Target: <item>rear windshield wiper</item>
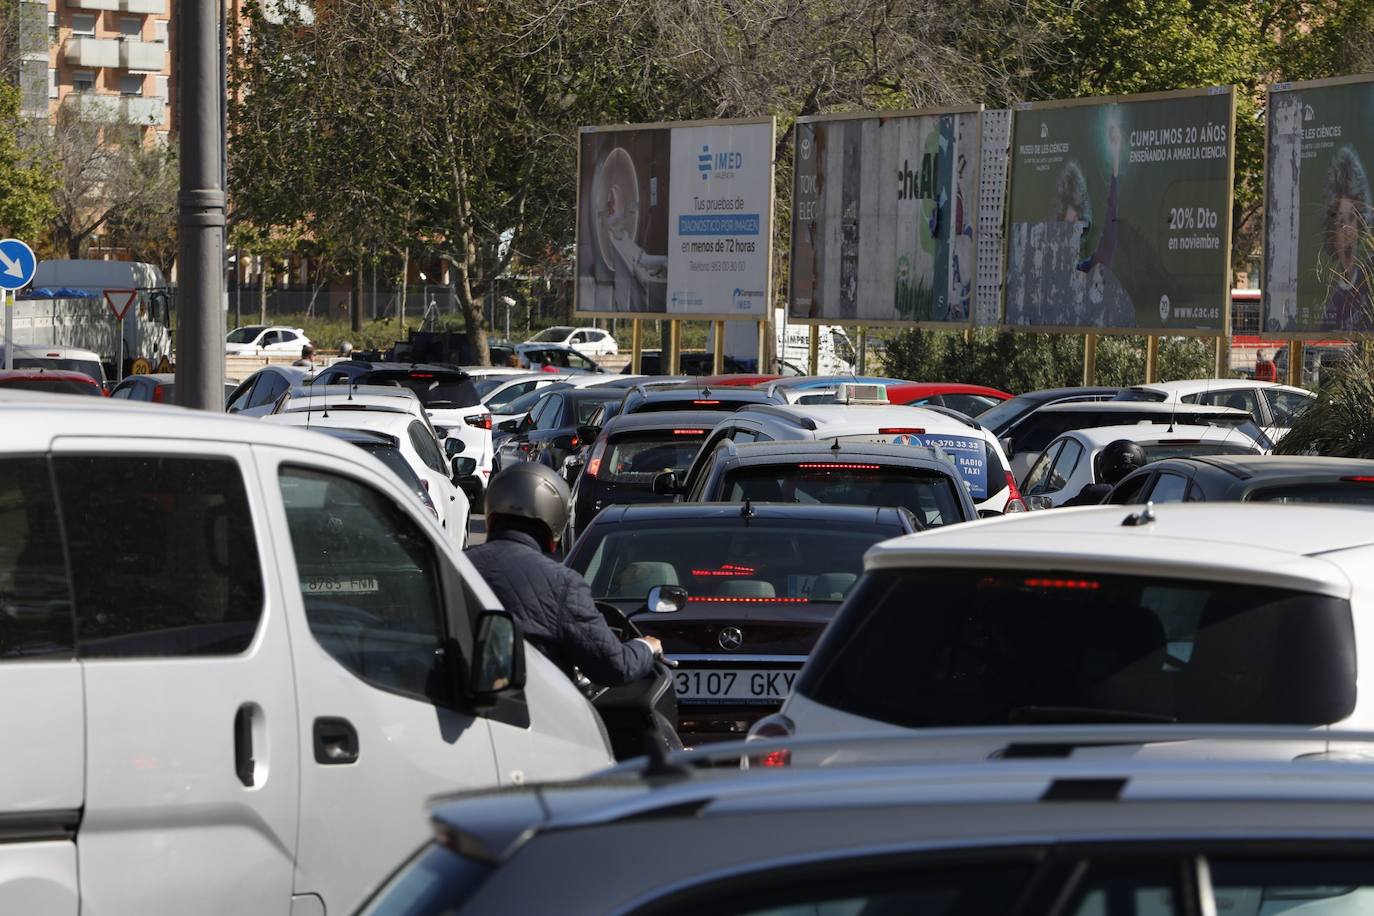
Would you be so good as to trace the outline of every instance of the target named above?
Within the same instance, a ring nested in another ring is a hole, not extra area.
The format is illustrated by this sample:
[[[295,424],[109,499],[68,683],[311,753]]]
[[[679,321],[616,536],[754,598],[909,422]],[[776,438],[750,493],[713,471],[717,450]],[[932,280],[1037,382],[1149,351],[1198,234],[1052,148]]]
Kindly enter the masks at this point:
[[[1087,723],[1153,723],[1164,724],[1177,722],[1177,717],[1132,710],[1098,707],[1058,706],[1032,706],[1012,707],[1008,712],[1008,722],[1012,724],[1064,724]]]

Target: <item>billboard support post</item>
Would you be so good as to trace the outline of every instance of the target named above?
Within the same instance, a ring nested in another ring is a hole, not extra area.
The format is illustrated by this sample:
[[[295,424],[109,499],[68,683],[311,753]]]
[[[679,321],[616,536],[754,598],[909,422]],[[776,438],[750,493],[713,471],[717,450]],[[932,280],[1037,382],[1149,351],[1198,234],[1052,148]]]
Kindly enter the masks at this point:
[[[867,374],[866,354],[867,352],[867,325],[860,325],[857,330],[856,358],[857,362],[857,369],[860,374]]]
[[[1096,359],[1097,335],[1092,333],[1086,333],[1084,339],[1083,386],[1088,387],[1096,385]]]
[[[808,350],[808,373],[812,375],[817,375],[819,368],[819,326],[814,324],[809,327]]]
[[[773,367],[769,363],[769,334],[770,324],[766,318],[757,322],[757,364],[759,373],[769,373]]]
[[[724,373],[725,339],[725,322],[717,319],[714,323],[714,338],[715,344],[712,363],[712,374],[719,375]]]
[[[1158,365],[1159,337],[1155,335],[1148,335],[1146,343],[1145,370],[1145,384],[1153,384],[1159,380]]]
[[[636,318],[631,320],[631,358],[630,371],[634,374],[639,374],[640,370],[642,350],[642,319]]]
[[[674,375],[678,374],[680,359],[681,335],[681,320],[674,319],[669,322],[668,333],[668,345],[666,357],[660,364],[660,373],[667,375]]]
[[[1293,338],[1289,344],[1289,355],[1287,377],[1287,384],[1300,387],[1302,382],[1303,342],[1302,338]]]
[[[1215,377],[1219,379],[1227,377],[1229,370],[1229,363],[1230,347],[1229,338],[1225,336],[1220,336],[1215,339]]]

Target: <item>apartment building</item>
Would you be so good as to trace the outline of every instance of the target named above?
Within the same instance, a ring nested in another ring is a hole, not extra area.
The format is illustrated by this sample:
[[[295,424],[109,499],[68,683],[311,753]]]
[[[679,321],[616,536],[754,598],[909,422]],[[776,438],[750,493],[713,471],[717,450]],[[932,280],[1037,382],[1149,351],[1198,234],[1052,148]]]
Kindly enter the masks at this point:
[[[141,127],[144,141],[166,140],[175,127],[175,84],[173,69],[175,33],[174,0],[16,0],[17,26],[9,36],[18,58],[18,76],[25,115],[52,119],[63,108],[83,120],[99,124],[121,122]]]

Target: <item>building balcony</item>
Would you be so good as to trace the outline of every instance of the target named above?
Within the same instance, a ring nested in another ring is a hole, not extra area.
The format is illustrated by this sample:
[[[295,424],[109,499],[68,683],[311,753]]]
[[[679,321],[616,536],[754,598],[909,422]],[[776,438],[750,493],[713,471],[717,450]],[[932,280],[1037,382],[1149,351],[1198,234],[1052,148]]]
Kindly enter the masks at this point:
[[[84,68],[117,67],[121,66],[121,43],[114,39],[101,39],[73,36],[66,41],[65,58],[69,64]]]
[[[102,10],[107,10],[111,11],[118,10],[120,6],[119,0],[66,0],[66,7],[93,11]]]
[[[118,0],[119,7],[122,11],[135,14],[145,14],[163,17],[167,16],[167,0]]]
[[[160,126],[165,122],[167,99],[155,96],[143,97],[103,94],[92,91],[74,91],[65,97],[64,104],[75,110],[78,118],[83,121],[105,123],[124,123],[145,126]]]
[[[120,61],[119,66],[132,70],[160,72],[166,68],[167,56],[167,45],[162,42],[151,42],[127,39],[120,42]]]

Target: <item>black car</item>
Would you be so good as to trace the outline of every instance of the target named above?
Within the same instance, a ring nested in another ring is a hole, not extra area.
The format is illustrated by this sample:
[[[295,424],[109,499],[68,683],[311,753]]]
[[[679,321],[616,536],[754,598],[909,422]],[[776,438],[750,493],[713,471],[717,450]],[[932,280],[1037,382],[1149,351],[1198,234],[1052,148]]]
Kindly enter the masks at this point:
[[[756,389],[739,387],[702,388],[689,385],[669,387],[651,387],[640,385],[626,393],[622,413],[629,414],[654,411],[703,410],[722,412],[731,412],[747,406],[759,404],[777,404],[781,402],[768,392]]]
[[[1035,391],[1017,396],[998,404],[979,415],[979,422],[1000,439],[1011,436],[1019,424],[1038,409],[1052,404],[1111,400],[1123,391],[1119,387],[1070,387]]]
[[[569,525],[574,538],[582,532],[602,508],[609,505],[670,501],[653,492],[653,479],[663,471],[685,472],[706,437],[717,421],[719,415],[704,411],[665,411],[616,417],[599,422],[595,414],[589,423],[579,431],[585,447],[591,441],[572,492],[572,511]],[[608,402],[595,412],[600,413],[617,402]]]
[[[629,613],[643,608],[650,588],[667,585],[686,588],[687,607],[672,615],[645,614],[635,622],[647,634],[661,639],[666,655],[677,661],[678,730],[685,744],[743,736],[752,722],[777,709],[818,637],[863,569],[863,555],[876,543],[917,530],[912,514],[900,509],[810,504],[666,504],[608,507],[596,517],[570,551],[565,563],[586,577],[594,597]]]
[[[686,502],[741,502],[745,500],[899,507],[911,512],[921,529],[977,519],[977,510],[966,485],[949,457],[929,447],[845,442],[843,448],[826,441],[788,441],[741,443],[723,438],[704,459]],[[659,483],[659,491],[671,489]]]
[[[1374,461],[1311,456],[1235,455],[1211,455],[1158,461],[1136,471],[1121,480],[1104,501],[1113,504],[1136,504],[1190,501],[1233,502],[1333,503],[1374,506]]]
[[[539,397],[524,418],[507,420],[498,425],[497,430],[507,434],[495,447],[493,462],[493,475],[503,466],[521,461],[539,461],[560,472],[565,459],[580,447],[578,428],[584,425],[598,406],[605,402],[622,399],[624,392],[618,389],[584,388],[550,386],[539,393]]]
[[[679,363],[678,370],[681,374],[689,376],[704,376],[714,374],[714,355],[709,352],[692,351],[679,353]],[[663,355],[661,350],[641,350],[639,374],[650,375],[662,375],[663,363]],[[727,355],[724,359],[724,373],[747,373],[755,371],[755,361],[743,362]],[[632,373],[631,365],[627,365],[621,372],[627,374]]]

